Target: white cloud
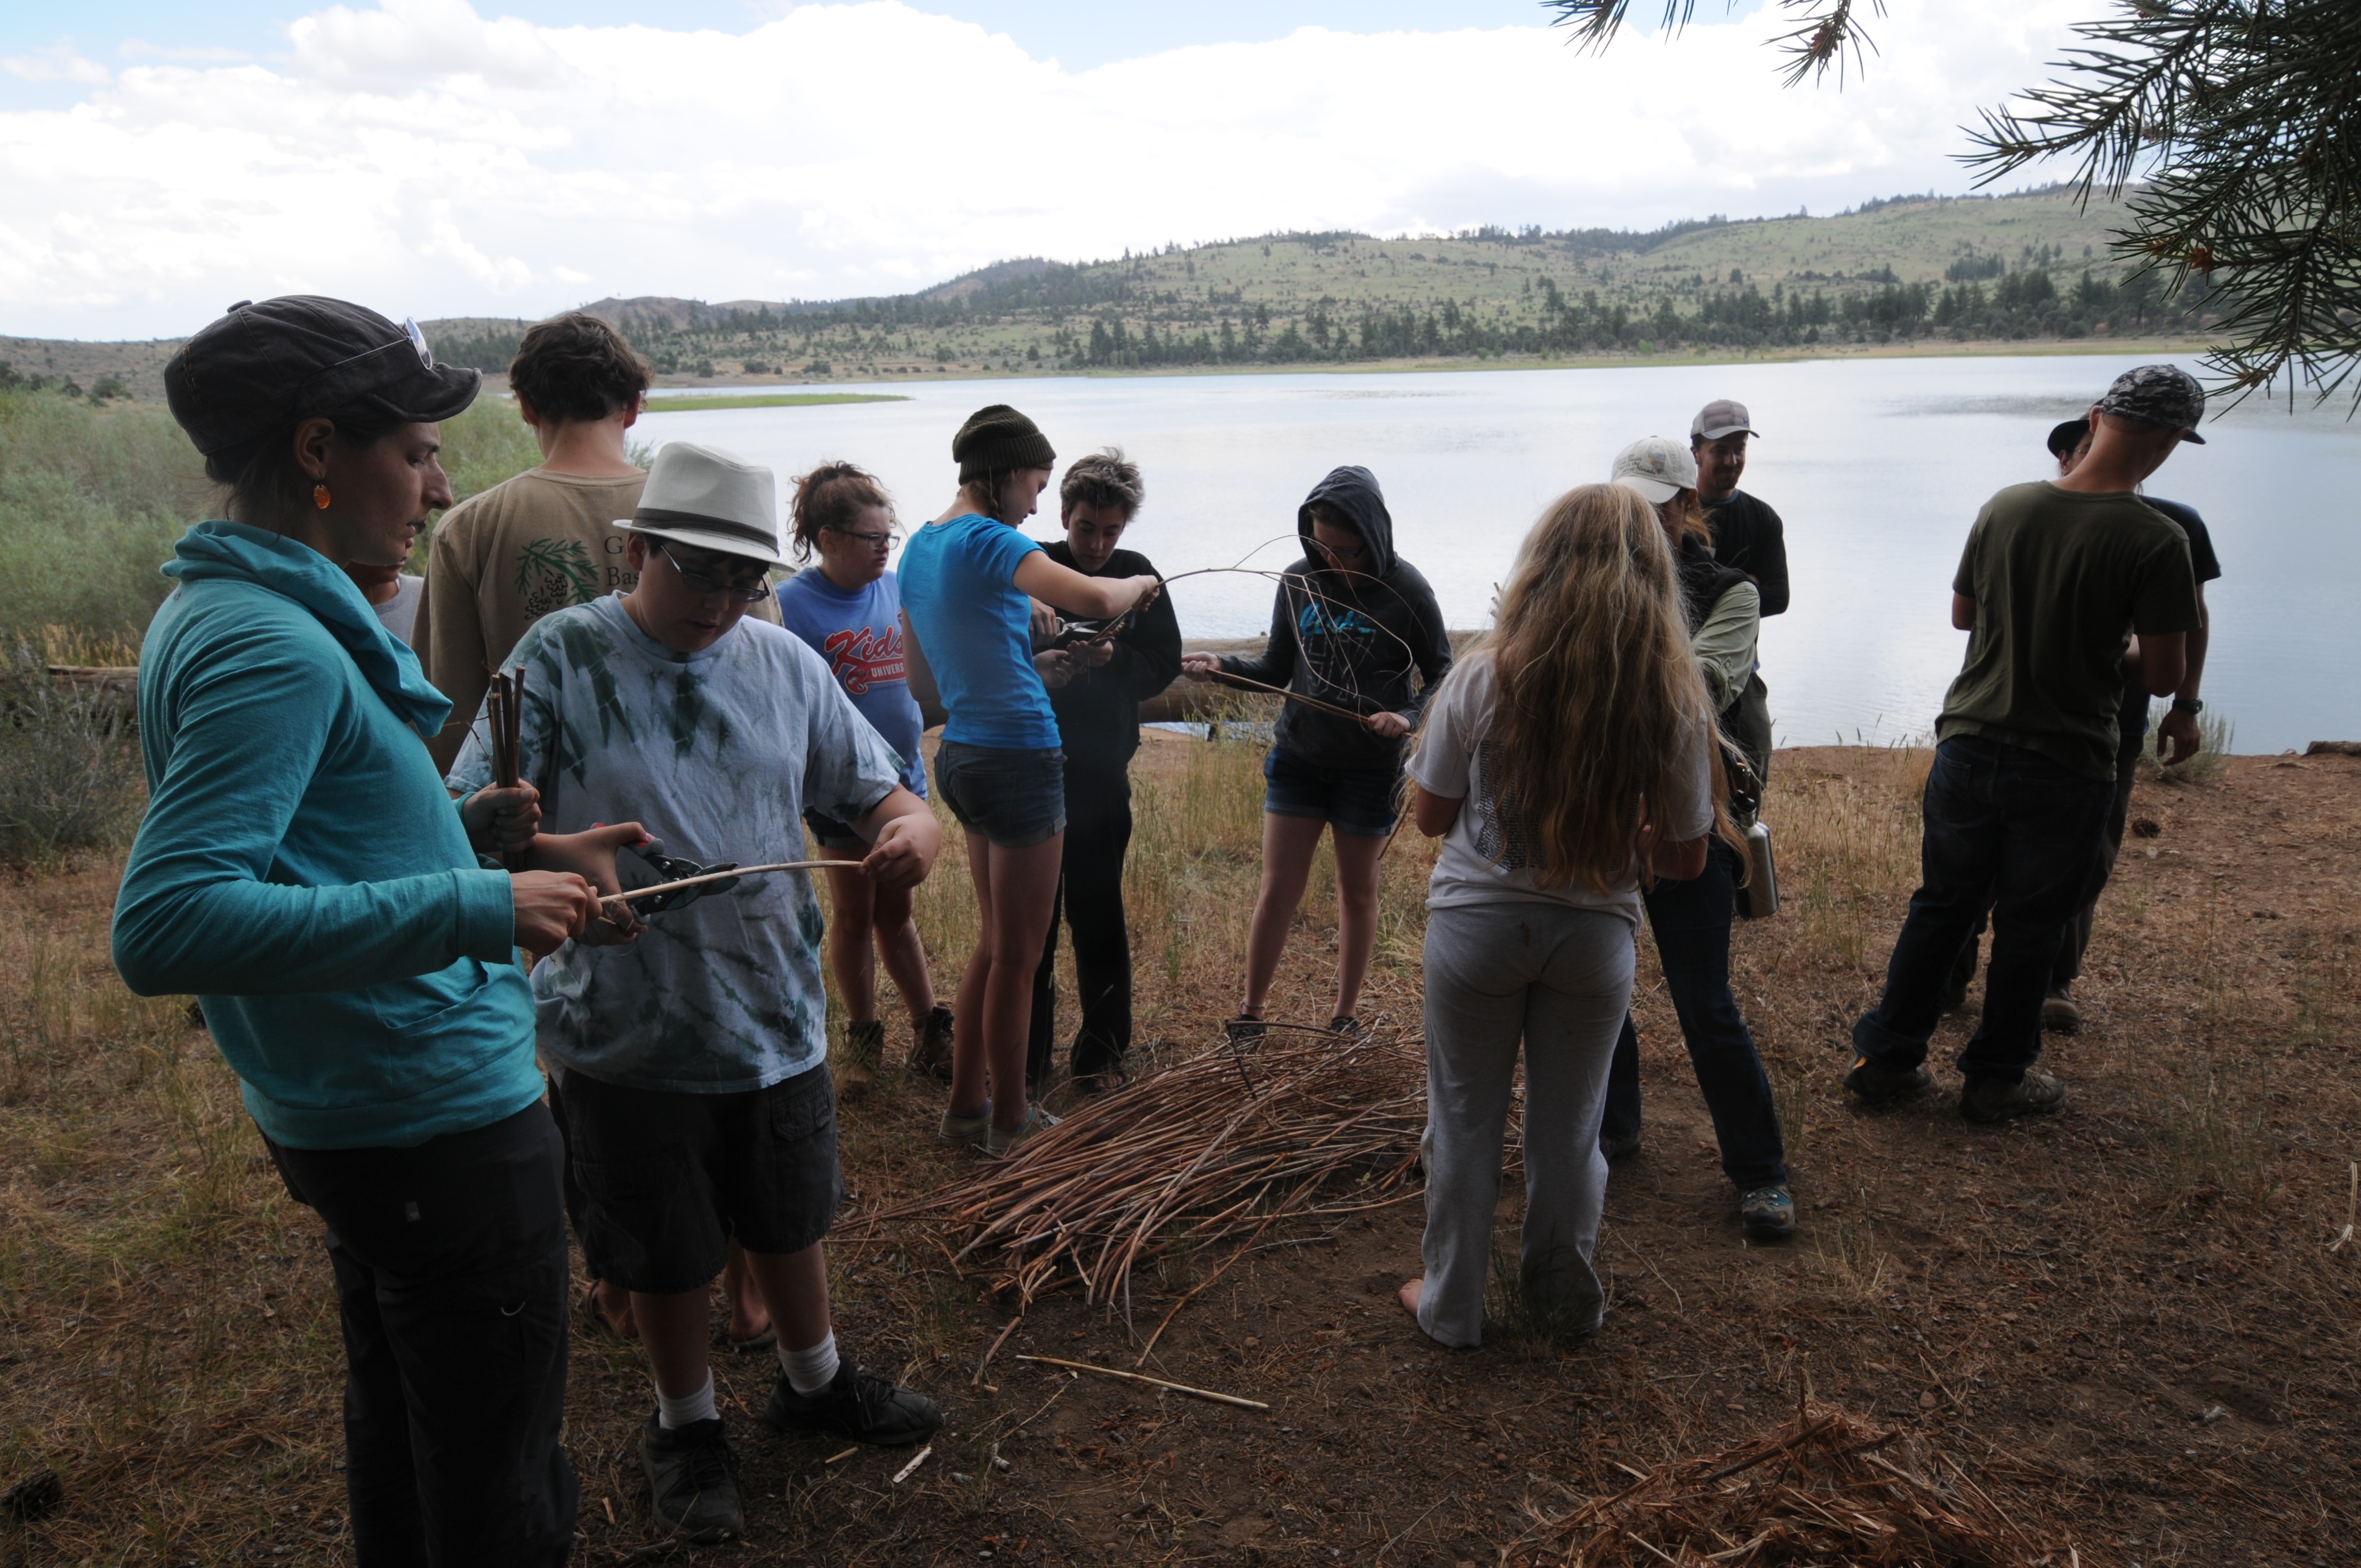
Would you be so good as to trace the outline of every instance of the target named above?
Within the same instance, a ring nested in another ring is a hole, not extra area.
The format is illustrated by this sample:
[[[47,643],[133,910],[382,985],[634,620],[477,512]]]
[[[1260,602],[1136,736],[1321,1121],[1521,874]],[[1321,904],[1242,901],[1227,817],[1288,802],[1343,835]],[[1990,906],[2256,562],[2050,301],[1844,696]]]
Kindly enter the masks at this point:
[[[67,50],[8,69],[95,71],[74,108],[0,114],[0,330],[96,336],[189,331],[230,300],[295,288],[353,295],[397,315],[538,313],[605,292],[809,298],[907,289],[1007,256],[1104,257],[1136,247],[1290,228],[1444,229],[1486,222],[1648,225],[1708,212],[1824,211],[1870,194],[1964,183],[1949,155],[1974,109],[2040,77],[2082,0],[1997,0],[1969,11],[1913,2],[1884,24],[1868,77],[1839,92],[1780,89],[1762,15],[1691,29],[1675,44],[1630,34],[1602,59],[1543,27],[1357,36],[1309,27],[1268,43],[1198,46],[1071,72],[980,27],[893,3],[799,6],[740,36],[653,27],[550,27],[480,16],[463,0],[387,0],[381,9],[327,8],[295,21],[278,63],[135,63],[114,78]]]
[[[9,56],[0,60],[9,73],[22,80],[38,82],[57,82],[102,86],[112,79],[104,67],[78,54],[69,43],[60,43],[27,55]]]

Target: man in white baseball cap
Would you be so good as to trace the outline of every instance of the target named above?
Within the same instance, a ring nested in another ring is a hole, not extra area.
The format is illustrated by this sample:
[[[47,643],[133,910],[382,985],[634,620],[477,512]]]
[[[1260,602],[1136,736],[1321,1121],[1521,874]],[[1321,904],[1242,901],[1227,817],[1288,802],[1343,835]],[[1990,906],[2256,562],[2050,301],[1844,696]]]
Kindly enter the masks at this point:
[[[539,1048],[556,1080],[572,1168],[571,1216],[592,1276],[627,1289],[657,1393],[640,1448],[658,1532],[703,1542],[743,1536],[746,1527],[708,1362],[708,1291],[735,1240],[775,1323],[779,1370],[762,1419],[772,1427],[896,1446],[924,1439],[942,1419],[933,1402],[840,1356],[832,1330],[822,1244],[841,1197],[821,964],[822,911],[807,874],[775,873],[706,885],[711,895],[662,895],[637,942],[603,948],[568,942],[533,970]],[[804,641],[745,612],[771,596],[770,570],[782,565],[772,471],[714,449],[676,442],[659,450],[625,532],[632,590],[556,610],[533,623],[511,656],[527,668],[519,772],[539,788],[543,828],[638,819],[669,856],[730,866],[802,861],[806,805],[845,824],[874,846],[859,869],[886,886],[910,886],[928,875],[942,841],[930,809],[899,782],[902,763]],[[471,790],[492,774],[481,730],[471,733],[448,779]],[[672,879],[673,868],[628,865],[625,888]]]
[[[1737,488],[1746,466],[1749,440],[1757,435],[1745,404],[1724,399],[1709,402],[1693,418],[1690,440],[1698,472],[1698,499],[1712,535],[1717,561],[1746,574],[1755,584],[1761,596],[1760,615],[1765,618],[1784,613],[1789,604],[1789,580],[1782,519],[1767,503]],[[1758,780],[1766,780],[1773,737],[1766,692],[1758,663],[1731,718],[1735,736],[1747,752]]]

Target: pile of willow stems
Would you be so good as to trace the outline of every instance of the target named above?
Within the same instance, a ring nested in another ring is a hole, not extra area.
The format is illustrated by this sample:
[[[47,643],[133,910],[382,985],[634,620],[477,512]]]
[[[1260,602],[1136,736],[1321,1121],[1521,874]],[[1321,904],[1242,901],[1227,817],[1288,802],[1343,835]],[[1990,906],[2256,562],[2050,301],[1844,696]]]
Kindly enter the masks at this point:
[[[1922,1568],[2064,1568],[2081,1556],[2062,1542],[2047,1542],[2016,1521],[1966,1470],[1922,1437],[1876,1428],[1838,1408],[1807,1399],[1781,1429],[1723,1452],[1658,1465],[1620,1491],[1555,1515],[1528,1504],[1538,1526],[1501,1552],[1503,1559],[1587,1568],[1669,1563],[1681,1568],[1763,1568],[1767,1564],[1836,1563]]]
[[[958,1266],[983,1266],[994,1293],[1014,1290],[1020,1308],[1060,1285],[1080,1285],[1091,1303],[1128,1303],[1132,1270],[1177,1248],[1201,1260],[1218,1248],[1230,1252],[1215,1277],[1280,1222],[1324,1222],[1418,1197],[1415,1166],[1425,1119],[1423,1042],[1380,1026],[1352,1036],[1274,1025],[1259,1048],[1239,1053],[1223,1046],[1088,1102],[1006,1158],[980,1162],[973,1175],[939,1192],[869,1214],[854,1229],[892,1220],[933,1219],[945,1225]]]

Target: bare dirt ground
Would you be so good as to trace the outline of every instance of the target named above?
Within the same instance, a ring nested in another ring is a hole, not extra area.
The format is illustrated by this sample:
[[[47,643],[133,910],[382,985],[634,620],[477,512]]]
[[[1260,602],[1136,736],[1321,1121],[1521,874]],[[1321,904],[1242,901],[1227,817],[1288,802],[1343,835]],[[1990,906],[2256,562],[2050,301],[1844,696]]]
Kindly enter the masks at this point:
[[[1643,941],[1646,1149],[1616,1168],[1598,1260],[1613,1291],[1605,1332],[1587,1343],[1551,1343],[1506,1318],[1476,1353],[1424,1341],[1393,1298],[1418,1266],[1420,1205],[1411,1201],[1249,1255],[1178,1315],[1146,1370],[1270,1403],[1255,1413],[1013,1361],[1025,1353],[1128,1367],[1138,1354],[1119,1316],[1043,1297],[976,1383],[977,1365],[1015,1311],[949,1266],[945,1238],[913,1223],[833,1249],[840,1333],[849,1351],[927,1389],[950,1414],[927,1463],[896,1485],[908,1455],[775,1438],[754,1422],[770,1377],[763,1357],[717,1356],[751,1517],[748,1542],[667,1554],[674,1563],[1485,1563],[1524,1562],[1531,1514],[1624,1486],[1632,1470],[1718,1448],[1784,1420],[1802,1388],[1881,1425],[1910,1428],[1969,1467],[2065,1564],[2349,1563],[2361,1521],[2359,1240],[2340,1245],[2356,1127],[2361,760],[2239,758],[2203,785],[2143,784],[2134,813],[2157,829],[2129,841],[2081,987],[2084,1028],[2047,1053],[2072,1093],[2061,1115],[1993,1129],[1959,1120],[1949,1092],[1890,1113],[1850,1110],[1837,1087],[1849,1021],[1870,1002],[1909,887],[1924,753],[1825,749],[1780,753],[1772,787],[1787,908],[1736,939],[1737,988],[1778,1087],[1803,1226],[1792,1246],[1747,1245]],[[316,1221],[277,1191],[225,1069],[173,1003],[137,1003],[111,989],[103,939],[112,867],[5,886],[0,1249],[1,1487],[49,1465],[64,1483],[63,1508],[34,1524],[0,1523],[0,1563],[347,1563],[335,1419],[340,1354]],[[1165,905],[1137,908],[1142,1030],[1173,1054],[1206,1048],[1235,999],[1230,935],[1184,952],[1185,932],[1233,932],[1252,886],[1249,817],[1229,827],[1222,853],[1146,866],[1174,884]],[[635,1436],[652,1401],[635,1347],[582,1334],[575,1347],[568,1444],[585,1486],[579,1563],[647,1560]],[[970,1164],[932,1143],[939,1089],[902,1080],[845,1115],[849,1218],[956,1179]],[[1279,1013],[1324,1020],[1334,910],[1314,900],[1290,949]],[[1416,1028],[1415,922],[1396,913],[1364,1013]],[[1147,849],[1157,791],[1208,747],[1152,743],[1138,765]],[[1405,840],[1388,861],[1389,909],[1413,910],[1425,853]],[[1140,1271],[1137,1318],[1159,1318],[1190,1278]],[[1937,1039],[1938,1069],[1971,1027],[1973,1002]]]

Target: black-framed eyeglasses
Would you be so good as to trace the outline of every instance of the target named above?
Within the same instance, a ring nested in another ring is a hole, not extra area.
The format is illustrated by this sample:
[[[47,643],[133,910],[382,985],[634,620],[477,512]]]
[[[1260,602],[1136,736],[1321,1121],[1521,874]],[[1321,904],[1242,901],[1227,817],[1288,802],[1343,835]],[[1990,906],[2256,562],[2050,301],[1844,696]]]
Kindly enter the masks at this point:
[[[699,593],[722,593],[740,603],[755,603],[771,596],[772,587],[766,573],[750,580],[741,577],[722,577],[683,566],[664,542],[654,540],[656,549],[664,555],[684,585]]]
[[[1324,554],[1333,558],[1364,559],[1368,555],[1368,550],[1366,543],[1351,546],[1342,546],[1331,544],[1314,538],[1312,543]]]
[[[873,549],[889,549],[896,536],[895,531],[867,532],[830,527],[828,531],[853,540]]]

